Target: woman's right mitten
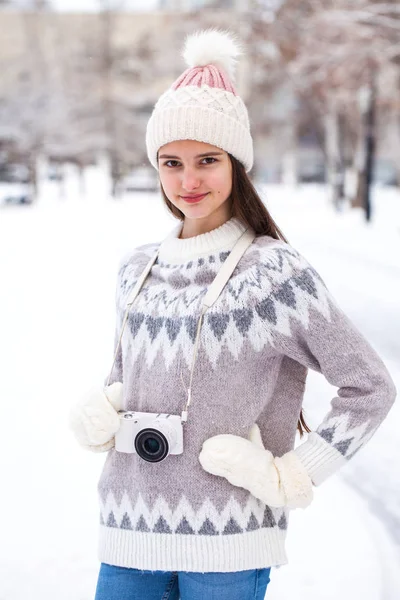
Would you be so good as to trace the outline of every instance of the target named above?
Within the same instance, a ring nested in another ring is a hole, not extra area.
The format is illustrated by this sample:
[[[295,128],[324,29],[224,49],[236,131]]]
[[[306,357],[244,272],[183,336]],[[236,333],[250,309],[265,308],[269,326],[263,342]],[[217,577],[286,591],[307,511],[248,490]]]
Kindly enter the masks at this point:
[[[121,409],[122,403],[122,382],[115,382],[103,390],[94,388],[87,392],[75,406],[71,410],[69,416],[69,426],[72,430],[79,444],[88,449],[100,452],[110,449],[114,444],[114,436],[120,426],[120,418],[117,412]]]

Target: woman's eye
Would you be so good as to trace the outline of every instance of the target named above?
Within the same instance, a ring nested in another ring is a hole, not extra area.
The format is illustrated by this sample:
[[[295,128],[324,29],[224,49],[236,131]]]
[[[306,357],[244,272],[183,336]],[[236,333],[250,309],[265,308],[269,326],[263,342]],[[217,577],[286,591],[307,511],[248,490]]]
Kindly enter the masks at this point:
[[[172,168],[180,165],[179,161],[172,159],[170,159],[163,164],[166,166]],[[212,164],[218,161],[213,157],[206,157],[202,159],[202,163],[204,161],[213,161],[211,162],[207,162],[204,164]]]

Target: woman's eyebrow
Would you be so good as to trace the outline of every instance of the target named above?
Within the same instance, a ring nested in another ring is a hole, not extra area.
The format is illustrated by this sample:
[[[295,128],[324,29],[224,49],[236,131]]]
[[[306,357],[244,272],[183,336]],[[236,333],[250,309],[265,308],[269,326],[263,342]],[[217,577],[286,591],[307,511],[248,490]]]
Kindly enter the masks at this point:
[[[207,152],[195,156],[195,158],[205,157],[212,156],[216,156],[224,154],[221,152]],[[179,159],[179,157],[178,156],[170,155],[166,155],[164,154],[159,156],[159,159],[166,159],[164,158],[171,159]]]

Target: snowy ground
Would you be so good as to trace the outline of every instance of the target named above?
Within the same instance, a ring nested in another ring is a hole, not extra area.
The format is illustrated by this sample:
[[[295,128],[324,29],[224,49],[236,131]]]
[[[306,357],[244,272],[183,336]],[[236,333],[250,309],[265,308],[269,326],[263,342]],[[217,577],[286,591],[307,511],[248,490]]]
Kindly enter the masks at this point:
[[[44,185],[39,203],[35,206],[0,208],[0,315],[2,379],[0,413],[2,428],[2,451],[0,455],[1,491],[0,600],[92,600],[99,566],[97,559],[97,506],[96,485],[105,457],[80,450],[66,426],[68,410],[79,394],[101,380],[111,367],[114,324],[114,297],[116,266],[122,254],[138,244],[163,238],[175,224],[157,195],[132,195],[114,203],[107,198],[107,182],[94,173],[87,172],[87,196],[81,198],[76,181],[71,179],[61,199],[54,184]],[[398,401],[373,439],[344,469],[315,490],[315,500],[307,510],[292,511],[287,546],[289,565],[273,570],[267,596],[269,600],[337,600],[397,600],[400,595],[400,489],[399,448],[400,405]],[[265,187],[265,197],[272,214],[289,239],[319,271],[339,303],[381,355],[400,389],[400,192],[378,189],[374,193],[376,220],[372,226],[365,225],[358,211],[336,215],[329,207],[323,187],[305,186],[298,188]],[[318,374],[310,372],[305,400],[306,418],[312,429],[327,411],[335,390]]]

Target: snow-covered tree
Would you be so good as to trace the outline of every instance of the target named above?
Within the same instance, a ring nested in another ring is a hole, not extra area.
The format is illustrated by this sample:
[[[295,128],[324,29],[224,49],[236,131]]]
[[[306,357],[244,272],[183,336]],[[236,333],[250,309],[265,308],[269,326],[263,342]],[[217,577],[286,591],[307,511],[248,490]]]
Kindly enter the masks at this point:
[[[400,46],[400,11],[395,3],[376,3],[365,0],[309,0],[299,3],[295,0],[286,0],[278,12],[270,32],[286,60],[286,69],[298,95],[311,106],[316,118],[323,124],[326,160],[334,193],[334,202],[338,201],[343,192],[344,168],[348,160],[349,150],[353,150],[352,159],[358,173],[358,191],[353,204],[365,207],[367,219],[370,217],[369,191],[377,134],[375,114],[380,106],[399,93],[397,88],[383,88],[380,84],[385,73],[397,68],[396,62]],[[351,145],[353,132],[357,141]],[[348,128],[350,135],[343,136]]]

